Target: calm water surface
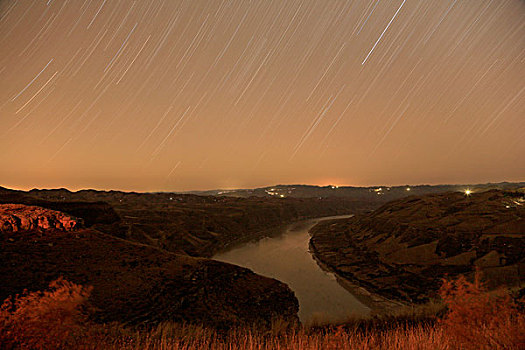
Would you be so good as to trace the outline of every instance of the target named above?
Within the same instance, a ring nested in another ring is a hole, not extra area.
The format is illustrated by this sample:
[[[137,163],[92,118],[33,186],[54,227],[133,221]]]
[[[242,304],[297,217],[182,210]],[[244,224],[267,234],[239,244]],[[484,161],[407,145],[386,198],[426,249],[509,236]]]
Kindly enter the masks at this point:
[[[352,294],[338,284],[334,275],[323,271],[313,258],[309,250],[310,229],[321,220],[337,218],[346,218],[352,215],[321,218],[295,223],[283,229],[281,233],[275,236],[263,238],[255,242],[250,242],[214,256],[214,259],[246,267],[259,274],[277,279],[287,284],[295,293],[300,305],[299,312],[300,320],[304,323],[315,321],[334,322],[343,320],[349,316],[363,316],[369,314],[370,309],[357,300]]]

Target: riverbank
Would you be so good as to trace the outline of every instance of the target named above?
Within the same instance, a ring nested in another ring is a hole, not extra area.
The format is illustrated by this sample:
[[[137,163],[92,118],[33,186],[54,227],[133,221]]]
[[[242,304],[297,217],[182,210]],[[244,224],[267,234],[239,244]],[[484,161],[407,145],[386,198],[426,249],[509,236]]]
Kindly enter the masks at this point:
[[[361,302],[372,310],[371,315],[375,316],[378,315],[388,315],[395,314],[400,310],[410,306],[408,303],[405,303],[388,299],[376,293],[369,291],[355,280],[351,280],[340,275],[336,269],[332,268],[321,260],[317,251],[311,240],[309,243],[309,248],[313,258],[322,270],[326,272],[331,273],[335,276],[338,283]]]

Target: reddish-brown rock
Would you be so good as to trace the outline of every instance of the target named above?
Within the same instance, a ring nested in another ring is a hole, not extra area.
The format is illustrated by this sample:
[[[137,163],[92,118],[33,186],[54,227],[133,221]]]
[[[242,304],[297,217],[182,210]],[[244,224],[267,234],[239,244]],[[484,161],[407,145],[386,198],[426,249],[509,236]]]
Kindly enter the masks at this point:
[[[76,229],[82,226],[81,220],[60,212],[35,206],[27,206],[19,204],[0,204],[0,232],[4,233],[9,232],[42,231],[50,230],[71,231]]]

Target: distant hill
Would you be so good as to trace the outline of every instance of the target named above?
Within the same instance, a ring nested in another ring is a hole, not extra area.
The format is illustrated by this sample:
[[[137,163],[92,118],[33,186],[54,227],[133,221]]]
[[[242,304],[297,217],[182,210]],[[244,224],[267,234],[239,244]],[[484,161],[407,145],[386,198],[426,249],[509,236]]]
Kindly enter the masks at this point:
[[[522,191],[489,190],[484,192],[478,191],[468,195],[458,192],[450,192],[420,196],[412,196],[390,202],[369,214],[358,215],[349,219],[322,222],[312,229],[311,249],[318,260],[345,280],[356,283],[369,291],[394,300],[416,302],[423,302],[436,295],[442,278],[446,275],[453,276],[464,273],[471,278],[476,268],[480,269],[489,288],[493,288],[502,285],[515,286],[525,282],[525,198]]]
[[[379,207],[380,202],[346,198],[293,198],[255,197],[245,198],[169,193],[145,193],[87,190],[72,192],[65,189],[17,191],[0,187],[0,203],[34,205],[63,212],[83,219],[86,226],[117,237],[144,244],[155,246],[171,252],[193,256],[210,257],[216,252],[231,244],[262,236],[266,230],[271,230],[288,223],[308,218],[354,213]]]
[[[285,198],[289,197],[298,198],[309,198],[313,197],[330,198],[335,197],[384,202],[412,195],[418,195],[456,191],[462,192],[468,189],[475,191],[484,191],[492,189],[509,190],[516,190],[520,188],[525,188],[525,182],[509,183],[511,182],[502,182],[500,183],[472,184],[417,185],[391,186],[382,186],[360,187],[330,185],[326,186],[302,185],[278,185],[252,189],[215,190],[183,192],[190,194],[216,196],[238,197],[245,198],[254,196],[259,197],[272,197]]]

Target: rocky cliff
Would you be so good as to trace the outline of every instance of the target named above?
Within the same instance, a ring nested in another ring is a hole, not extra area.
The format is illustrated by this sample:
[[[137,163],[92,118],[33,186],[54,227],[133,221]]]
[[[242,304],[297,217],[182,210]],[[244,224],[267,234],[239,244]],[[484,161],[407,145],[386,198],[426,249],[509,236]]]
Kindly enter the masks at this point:
[[[82,220],[78,219],[57,211],[34,206],[28,206],[17,204],[0,204],[0,233],[27,231],[44,231],[52,229],[59,231],[72,231],[82,226]]]
[[[390,299],[413,302],[422,302],[435,295],[443,277],[464,274],[471,276],[476,268],[480,269],[489,287],[493,288],[500,285],[518,285],[525,280],[525,200],[522,193],[492,190],[468,195],[458,192],[421,196],[413,196],[391,202],[367,215],[357,215],[351,219],[323,222],[312,229],[311,247],[317,259],[346,280],[352,281],[369,290]]]

